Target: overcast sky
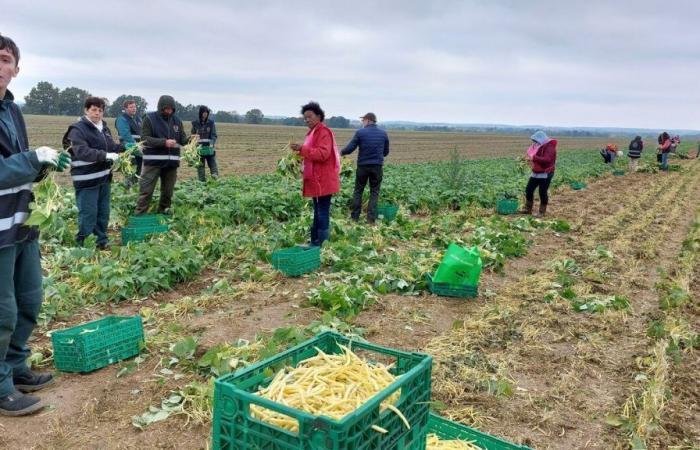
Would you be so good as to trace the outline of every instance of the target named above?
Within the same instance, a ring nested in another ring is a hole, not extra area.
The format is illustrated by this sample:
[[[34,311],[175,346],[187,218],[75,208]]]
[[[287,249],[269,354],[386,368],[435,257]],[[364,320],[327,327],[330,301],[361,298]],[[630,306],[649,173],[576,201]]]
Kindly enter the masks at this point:
[[[257,106],[267,115],[297,115],[300,105],[311,99],[319,101],[328,114],[353,118],[372,110],[381,120],[468,123],[541,124],[552,126],[608,126],[700,129],[700,1],[565,1],[482,0],[478,1],[216,1],[133,1],[1,0],[0,33],[14,38],[21,50],[20,74],[10,87],[17,97],[24,97],[38,81],[47,80],[60,87],[76,86],[112,100],[124,93],[144,96],[152,107],[160,94],[172,94],[180,103],[207,104],[211,109],[235,110],[242,113]]]

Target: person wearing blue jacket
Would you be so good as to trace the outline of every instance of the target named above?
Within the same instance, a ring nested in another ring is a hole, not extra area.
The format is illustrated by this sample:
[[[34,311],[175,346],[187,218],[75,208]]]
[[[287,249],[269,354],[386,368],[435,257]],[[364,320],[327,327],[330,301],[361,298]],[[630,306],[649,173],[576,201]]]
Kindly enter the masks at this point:
[[[377,216],[377,206],[383,174],[384,158],[388,155],[390,150],[387,132],[377,127],[377,119],[374,113],[370,112],[361,117],[363,127],[356,132],[351,140],[340,153],[344,156],[353,153],[355,149],[359,147],[354,193],[351,208],[351,219],[358,221],[361,213],[363,192],[368,182],[370,186],[370,195],[367,214],[368,223],[375,223]]]
[[[46,176],[48,167],[52,166],[61,171],[70,164],[70,158],[49,147],[40,147],[30,152],[25,122],[21,112],[8,88],[9,82],[19,74],[19,49],[13,40],[0,34],[0,415],[21,416],[33,413],[43,408],[44,404],[38,397],[25,393],[37,391],[55,382],[51,373],[36,373],[27,366],[26,361],[31,352],[27,344],[36,324],[43,299],[42,274],[38,227],[25,225],[31,213],[29,205],[34,200],[32,185]]]
[[[132,99],[128,99],[123,102],[123,113],[116,118],[115,124],[119,137],[119,141],[125,149],[136,144],[141,141],[142,125],[142,121],[137,112],[137,103]],[[138,177],[142,171],[143,160],[141,152],[134,154],[133,164],[135,168],[136,176],[126,179],[125,182],[127,189],[136,184]]]

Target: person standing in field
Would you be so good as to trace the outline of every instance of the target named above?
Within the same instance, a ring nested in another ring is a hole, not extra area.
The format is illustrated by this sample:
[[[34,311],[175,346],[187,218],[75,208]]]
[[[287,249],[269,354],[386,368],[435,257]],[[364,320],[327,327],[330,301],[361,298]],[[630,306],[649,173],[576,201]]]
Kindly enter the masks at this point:
[[[86,238],[91,234],[95,234],[97,238],[96,244],[99,249],[107,249],[108,243],[107,228],[109,223],[112,175],[112,165],[120,156],[118,152],[122,150],[122,146],[114,142],[109,128],[103,118],[106,101],[97,97],[88,97],[84,104],[85,116],[70,126],[63,138],[63,144],[72,156],[71,177],[75,190],[75,194],[78,211],[78,232],[76,238],[78,245],[82,246]]]
[[[218,178],[218,170],[215,153],[215,146],[217,138],[215,123],[210,117],[211,112],[207,106],[200,106],[198,120],[192,121],[192,129],[191,134],[199,136],[198,145],[203,149],[202,151],[207,153],[211,152],[211,154],[207,154],[200,157],[201,165],[197,167],[198,177],[200,181],[205,181],[205,166],[208,165],[210,170],[211,175],[214,179]]]
[[[175,114],[175,101],[173,97],[168,95],[164,95],[159,98],[157,111],[148,113],[143,120],[142,137],[145,144],[143,154],[143,168],[141,173],[140,190],[135,211],[135,215],[142,215],[148,212],[155,187],[160,178],[161,190],[157,213],[170,214],[173,193],[177,178],[177,170],[180,164],[180,146],[188,143],[188,135],[185,131],[182,122]]]
[[[142,125],[142,120],[137,114],[137,105],[135,101],[126,99],[123,103],[123,113],[116,118],[115,125],[118,133],[120,142],[125,148],[135,145],[141,141]],[[135,169],[137,175],[125,180],[125,184],[128,189],[137,182],[137,177],[141,174],[143,160],[141,152],[136,152],[134,156],[133,162]]]
[[[545,132],[540,130],[533,134],[530,138],[534,144],[528,150],[526,157],[532,170],[528,183],[525,190],[526,200],[525,208],[522,212],[525,214],[532,214],[534,202],[534,194],[535,188],[539,190],[540,203],[538,216],[545,216],[549,199],[548,194],[548,190],[554,175],[557,154],[556,151],[557,141],[548,137]]]
[[[658,144],[657,150],[660,156],[659,160],[661,164],[661,171],[668,171],[668,161],[669,155],[671,151],[672,141],[668,132],[664,132],[659,135],[658,140]]]
[[[351,208],[351,219],[358,221],[361,213],[363,192],[369,180],[370,194],[367,215],[367,219],[370,224],[375,223],[377,216],[377,206],[383,174],[384,159],[390,152],[387,132],[377,127],[377,119],[374,113],[370,112],[361,117],[362,127],[356,132],[351,140],[340,153],[344,156],[351,154],[359,146],[354,192]]]
[[[630,158],[629,165],[629,171],[633,173],[636,172],[637,168],[638,160],[640,159],[643,149],[643,142],[641,136],[636,136],[630,143],[628,149],[628,157]]]
[[[27,365],[26,361],[31,352],[27,343],[36,325],[43,298],[41,258],[38,239],[39,231],[37,227],[24,225],[30,215],[29,204],[33,201],[32,184],[44,178],[50,166],[61,172],[70,164],[70,156],[48,147],[40,147],[30,152],[25,123],[20,109],[14,102],[14,96],[8,89],[9,84],[19,73],[20,50],[12,39],[0,35],[0,415],[19,416],[30,414],[42,409],[44,405],[38,397],[25,393],[37,391],[55,382],[52,374],[33,372]]]
[[[312,198],[314,209],[313,223],[310,232],[310,245],[315,246],[321,246],[330,237],[330,211],[332,195],[340,191],[340,157],[333,132],[324,124],[325,113],[317,102],[311,102],[302,106],[301,112],[309,129],[303,144],[290,144],[291,149],[298,152],[302,158],[303,184],[303,196]]]
[[[700,156],[700,139],[699,138],[697,143],[698,145],[696,156],[696,158],[697,160]]]

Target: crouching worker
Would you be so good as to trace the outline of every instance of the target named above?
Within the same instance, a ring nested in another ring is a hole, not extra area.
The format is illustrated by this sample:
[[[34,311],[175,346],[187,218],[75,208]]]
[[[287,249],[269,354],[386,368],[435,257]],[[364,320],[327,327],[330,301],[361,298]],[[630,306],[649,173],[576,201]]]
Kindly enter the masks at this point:
[[[44,177],[49,166],[61,171],[71,162],[67,154],[59,154],[51,148],[42,147],[30,152],[24,119],[11,92],[7,89],[10,82],[18,73],[19,49],[12,39],[0,35],[0,415],[19,416],[30,414],[41,409],[44,405],[38,397],[26,393],[40,390],[53,382],[53,376],[48,373],[37,373],[30,370],[25,361],[30,354],[27,343],[36,324],[43,298],[41,261],[38,239],[39,233],[38,228],[24,225],[30,215],[29,204],[33,201],[32,183]]]
[[[526,198],[526,202],[525,207],[522,213],[527,214],[532,214],[534,199],[534,192],[536,188],[539,190],[540,206],[538,216],[545,216],[548,203],[548,190],[553,177],[556,163],[556,149],[557,141],[548,137],[543,131],[538,131],[530,137],[534,144],[528,151],[527,159],[530,165],[532,172],[525,190]]]
[[[119,158],[120,144],[115,143],[105,121],[103,120],[105,101],[97,97],[88,97],[84,102],[85,116],[70,126],[63,139],[63,146],[69,150],[73,160],[71,164],[71,176],[75,191],[76,201],[78,208],[78,232],[75,239],[81,247],[89,234],[95,234],[97,247],[102,250],[107,249],[108,245],[107,227],[109,222],[112,174],[112,164]]]

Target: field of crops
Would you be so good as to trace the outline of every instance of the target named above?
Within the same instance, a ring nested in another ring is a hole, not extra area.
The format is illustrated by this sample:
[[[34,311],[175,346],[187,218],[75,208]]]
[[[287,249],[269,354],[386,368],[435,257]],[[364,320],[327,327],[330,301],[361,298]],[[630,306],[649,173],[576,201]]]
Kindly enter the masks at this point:
[[[381,200],[401,206],[397,220],[372,226],[349,221],[347,206],[352,190],[352,173],[342,180],[343,191],[333,200],[331,241],[323,248],[321,269],[301,278],[287,278],[270,266],[272,251],[306,241],[313,211],[300,194],[300,181],[271,173],[290,134],[300,140],[304,129],[254,126],[221,126],[220,156],[234,173],[262,173],[201,183],[188,179],[178,182],[169,232],[145,242],[113,247],[107,252],[73,246],[77,212],[71,190],[65,190],[60,211],[42,235],[46,298],[33,346],[32,365],[53,369],[50,332],[112,314],[142,316],[147,344],[139,356],[86,375],[61,374],[56,385],[41,394],[51,405],[43,414],[1,423],[1,448],[208,448],[211,430],[213,380],[275,354],[322,331],[330,330],[401,350],[425,352],[433,356],[433,410],[454,420],[536,449],[695,448],[700,440],[700,408],[698,399],[700,311],[697,260],[700,254],[700,166],[697,161],[672,161],[678,170],[663,174],[651,172],[613,176],[596,151],[600,141],[563,141],[554,183],[555,190],[547,219],[493,214],[497,198],[521,191],[528,176],[514,159],[528,138],[455,134],[395,133],[393,163],[386,168]],[[477,299],[440,298],[428,292],[425,275],[433,272],[450,242],[478,246],[485,266]],[[111,233],[116,243],[137,196],[114,182]],[[32,145],[53,144],[61,131],[45,123],[32,131]],[[471,159],[447,161],[454,147]],[[588,188],[576,192],[568,186],[571,181],[587,182]],[[49,119],[30,117],[30,127]],[[340,142],[350,136],[339,132]]]

